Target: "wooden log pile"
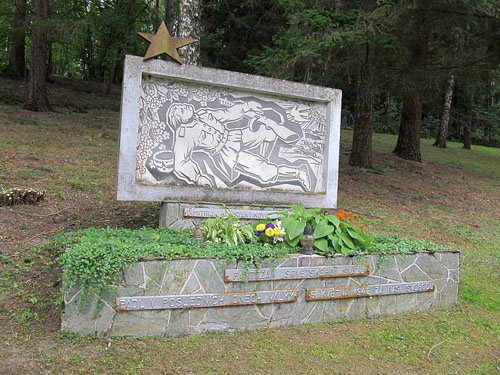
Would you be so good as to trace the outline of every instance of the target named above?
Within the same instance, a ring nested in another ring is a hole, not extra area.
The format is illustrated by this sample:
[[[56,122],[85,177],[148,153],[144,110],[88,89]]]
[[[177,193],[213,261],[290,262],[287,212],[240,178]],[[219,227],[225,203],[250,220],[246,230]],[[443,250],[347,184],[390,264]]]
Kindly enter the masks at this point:
[[[18,204],[36,204],[44,200],[46,193],[45,191],[38,191],[33,189],[13,188],[14,189],[4,190],[0,191],[0,206],[10,206]]]

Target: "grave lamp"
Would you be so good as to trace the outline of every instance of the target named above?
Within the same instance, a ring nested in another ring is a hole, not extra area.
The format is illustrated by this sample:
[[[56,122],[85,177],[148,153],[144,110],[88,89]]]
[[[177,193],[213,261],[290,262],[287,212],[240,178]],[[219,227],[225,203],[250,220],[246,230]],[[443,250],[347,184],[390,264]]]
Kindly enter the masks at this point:
[[[300,241],[302,248],[302,249],[301,253],[305,255],[312,255],[313,253],[314,237],[312,228],[310,224],[306,224],[302,235]]]
[[[194,238],[196,242],[198,247],[203,247],[203,235],[201,230],[199,226],[195,227],[193,234],[193,238]]]

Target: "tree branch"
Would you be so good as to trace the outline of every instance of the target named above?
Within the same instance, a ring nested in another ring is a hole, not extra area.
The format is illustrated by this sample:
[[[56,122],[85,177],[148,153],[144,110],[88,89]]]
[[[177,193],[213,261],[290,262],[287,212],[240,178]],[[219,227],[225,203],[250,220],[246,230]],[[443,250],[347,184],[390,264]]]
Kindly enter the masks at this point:
[[[443,13],[459,15],[466,16],[470,16],[478,18],[496,19],[497,17],[494,15],[483,13],[469,12],[450,9],[432,8],[420,8],[422,9],[418,9],[415,11],[424,12],[430,12]]]

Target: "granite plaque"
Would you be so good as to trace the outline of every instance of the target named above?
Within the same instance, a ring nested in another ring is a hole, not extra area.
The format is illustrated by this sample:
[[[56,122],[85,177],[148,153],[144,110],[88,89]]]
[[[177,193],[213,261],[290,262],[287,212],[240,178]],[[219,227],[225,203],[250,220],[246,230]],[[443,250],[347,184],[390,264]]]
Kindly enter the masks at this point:
[[[278,290],[276,291],[248,292],[234,293],[208,294],[173,295],[155,296],[121,297],[116,299],[116,304],[119,310],[148,310],[171,309],[199,308],[204,307],[219,307],[245,305],[296,302],[298,295],[298,290]]]
[[[379,284],[360,286],[334,287],[335,288],[324,288],[306,289],[306,301],[326,300],[350,298],[367,297],[401,294],[425,292],[430,292],[435,289],[434,282],[424,281],[422,282],[392,283],[386,284]]]
[[[271,268],[265,268],[244,270],[240,269],[226,269],[224,277],[225,282],[252,281],[274,280],[305,279],[328,278],[336,277],[363,276],[369,274],[369,265],[364,264],[362,265],[339,265],[325,266],[303,267],[282,267],[273,269]]]
[[[236,209],[212,208],[205,208],[201,207],[193,208],[184,208],[184,217],[199,217],[203,218],[216,217],[223,217],[227,216],[227,210],[233,215],[241,219],[251,219],[255,220],[270,219],[274,219],[279,218],[284,216],[275,212],[277,211],[254,210]]]
[[[123,88],[117,199],[127,200],[218,203],[291,205],[295,203],[313,207],[336,207],[340,127],[341,90],[339,90],[196,66],[182,65],[156,59],[145,61],[140,57],[127,56],[125,60]]]

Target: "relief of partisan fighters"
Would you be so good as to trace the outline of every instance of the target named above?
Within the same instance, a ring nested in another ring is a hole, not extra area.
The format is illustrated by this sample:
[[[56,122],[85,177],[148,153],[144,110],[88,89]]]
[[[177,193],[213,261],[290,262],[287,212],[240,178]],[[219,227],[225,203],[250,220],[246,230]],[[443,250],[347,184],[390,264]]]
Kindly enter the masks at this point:
[[[298,134],[270,119],[264,116],[259,103],[251,101],[240,104],[235,104],[228,108],[214,109],[201,109],[197,111],[191,104],[177,103],[171,105],[166,115],[168,123],[175,131],[175,136],[173,149],[174,157],[173,173],[181,180],[203,186],[213,186],[211,179],[203,174],[199,166],[192,158],[192,152],[197,151],[204,151],[209,155],[217,169],[230,181],[234,181],[240,174],[256,179],[264,185],[274,184],[278,182],[289,182],[299,180],[304,190],[310,190],[311,184],[308,169],[305,165],[298,167],[291,167],[270,162],[262,154],[249,151],[267,142],[273,142],[278,138],[287,143],[293,143],[301,138]],[[245,116],[254,119],[263,125],[256,131],[255,127],[245,125],[241,128],[228,128],[224,125],[241,119]]]

